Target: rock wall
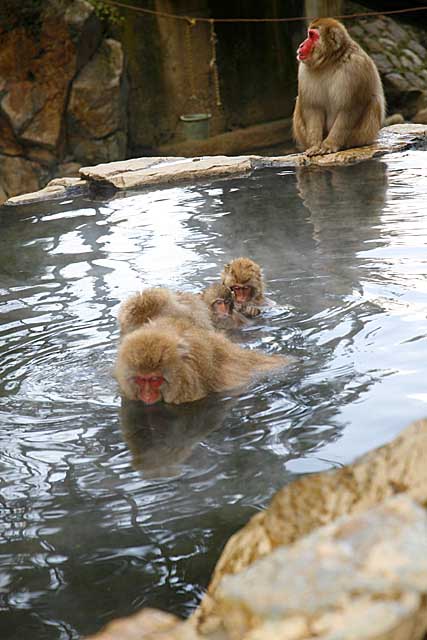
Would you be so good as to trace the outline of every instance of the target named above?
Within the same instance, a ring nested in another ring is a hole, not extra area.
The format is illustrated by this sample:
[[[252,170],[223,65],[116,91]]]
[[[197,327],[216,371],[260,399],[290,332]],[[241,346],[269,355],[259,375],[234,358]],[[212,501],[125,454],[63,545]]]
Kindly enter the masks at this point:
[[[410,120],[415,123],[427,124],[427,32],[410,24],[398,23],[395,19],[385,16],[378,16],[373,18],[360,18],[354,21],[349,19],[347,26],[351,35],[369,54],[375,62],[380,72],[383,81],[387,99],[389,113],[400,112],[405,120]],[[367,9],[351,3],[348,9],[349,13]]]
[[[0,51],[0,202],[10,196],[42,187],[51,177],[76,172],[82,161],[91,158],[91,162],[108,161],[125,157],[127,144],[126,101],[124,86],[124,61],[120,43],[103,38],[102,27],[91,5],[84,0],[73,0],[64,11],[60,2],[52,1],[46,3],[41,18],[39,30],[34,31],[21,27],[0,31],[2,45]]]

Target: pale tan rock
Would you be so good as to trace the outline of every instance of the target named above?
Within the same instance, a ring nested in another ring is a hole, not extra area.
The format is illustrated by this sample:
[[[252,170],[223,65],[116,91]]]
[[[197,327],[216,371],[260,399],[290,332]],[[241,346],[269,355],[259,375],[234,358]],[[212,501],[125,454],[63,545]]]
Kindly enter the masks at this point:
[[[212,630],[218,622],[215,606],[216,591],[220,582],[225,575],[240,572],[255,561],[277,547],[290,544],[311,532],[316,528],[326,524],[345,514],[359,513],[398,493],[404,492],[421,504],[427,503],[427,420],[421,420],[408,427],[392,442],[368,454],[350,466],[325,473],[306,476],[286,486],[276,494],[266,511],[258,514],[228,541],[215,568],[208,592],[196,614],[202,631]]]
[[[198,637],[193,626],[183,621],[171,614],[157,610],[147,608],[131,616],[125,618],[121,618],[109,623],[105,628],[98,633],[87,638],[87,640],[197,640]]]
[[[128,189],[155,184],[160,184],[211,177],[221,177],[229,175],[243,174],[251,171],[253,167],[252,156],[239,156],[233,157],[219,156],[196,158],[144,158],[132,161],[99,165],[95,167],[85,167],[80,169],[80,173],[84,178],[94,181],[100,181],[111,185],[118,189]]]
[[[280,637],[286,637],[280,627],[286,625],[289,619],[293,622],[294,638],[311,638],[357,640],[398,637],[411,639],[420,638],[427,629],[427,612],[423,604],[427,594],[427,512],[406,495],[391,497],[374,508],[359,514],[339,518],[332,524],[322,527],[290,546],[279,548],[244,571],[233,576],[225,576],[220,583],[216,595],[216,612],[230,640],[246,640],[254,637],[253,630],[258,630],[259,639],[264,638],[263,629],[275,625]],[[419,620],[418,633],[405,636],[395,634],[395,629]],[[306,619],[306,628],[301,621],[295,626],[295,617]]]
[[[420,124],[405,123],[385,127],[381,129],[377,142],[367,146],[349,149],[330,154],[307,157],[302,153],[285,156],[278,156],[264,161],[268,166],[299,165],[317,165],[321,166],[353,164],[359,162],[384,155],[387,153],[401,151],[410,147],[418,141],[423,140],[427,141],[427,126]]]
[[[50,181],[47,186],[40,190],[9,198],[4,204],[8,206],[13,206],[61,198],[65,197],[81,195],[85,193],[88,187],[88,183],[80,178],[66,177],[61,178],[57,178]]]

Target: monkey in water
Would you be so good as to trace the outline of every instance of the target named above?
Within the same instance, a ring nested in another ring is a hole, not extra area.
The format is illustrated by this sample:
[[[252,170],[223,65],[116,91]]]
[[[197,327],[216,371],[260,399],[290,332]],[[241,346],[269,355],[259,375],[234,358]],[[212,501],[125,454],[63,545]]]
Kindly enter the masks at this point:
[[[229,330],[240,327],[249,323],[242,314],[236,310],[233,293],[230,288],[222,284],[217,283],[211,285],[201,293],[202,299],[209,308],[213,325],[218,329]]]
[[[199,295],[186,292],[174,292],[161,287],[146,289],[129,297],[119,308],[118,318],[121,334],[123,335],[137,328],[151,320],[161,317],[184,318],[189,319],[195,324],[206,329],[212,329],[213,327],[209,310]]]
[[[115,369],[115,376],[124,397],[131,400],[140,400],[149,406],[161,401],[174,404],[196,401],[214,392],[221,392],[241,387],[248,384],[258,374],[283,367],[291,361],[285,356],[265,354],[255,350],[245,349],[233,343],[225,336],[219,332],[207,330],[196,326],[188,319],[160,318],[146,324],[124,336],[119,347]]]
[[[261,313],[260,306],[265,306],[272,303],[264,296],[264,281],[261,268],[257,263],[246,257],[240,257],[225,265],[221,274],[222,284],[228,287],[232,290],[234,298],[236,310],[240,312],[247,317],[251,318],[255,317]]]
[[[300,63],[298,73],[298,94],[293,116],[293,131],[298,147],[304,150],[307,156],[322,155],[336,152],[342,149],[372,144],[375,140],[384,120],[385,114],[385,100],[381,80],[375,64],[363,49],[351,38],[346,29],[340,22],[329,18],[320,18],[311,22],[308,29],[308,36],[300,45],[297,51],[297,58]]]

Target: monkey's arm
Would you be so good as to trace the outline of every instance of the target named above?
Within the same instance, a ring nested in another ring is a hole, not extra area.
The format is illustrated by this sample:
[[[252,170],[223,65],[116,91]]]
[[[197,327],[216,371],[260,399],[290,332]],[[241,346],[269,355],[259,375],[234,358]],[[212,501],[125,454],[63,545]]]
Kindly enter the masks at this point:
[[[339,112],[327,137],[322,143],[318,153],[322,155],[325,154],[334,153],[348,146],[347,141],[356,127],[361,118],[363,110],[361,109],[355,109],[354,106],[352,110],[343,110]]]
[[[307,148],[306,153],[308,155],[315,155],[320,148],[323,138],[323,133],[325,125],[325,114],[323,109],[312,106],[305,106],[302,110],[303,119],[305,124],[305,147]]]

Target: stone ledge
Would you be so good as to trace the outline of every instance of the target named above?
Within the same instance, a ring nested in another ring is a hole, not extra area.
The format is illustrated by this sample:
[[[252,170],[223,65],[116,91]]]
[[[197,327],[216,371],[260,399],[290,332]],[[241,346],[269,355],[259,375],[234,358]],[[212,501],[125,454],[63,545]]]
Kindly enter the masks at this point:
[[[4,204],[6,206],[14,206],[64,198],[72,198],[87,194],[89,190],[89,186],[88,182],[79,178],[57,178],[52,180],[41,190],[9,198]]]
[[[102,164],[91,167],[82,167],[80,171],[81,181],[72,182],[71,179],[57,179],[50,182],[45,189],[29,194],[13,197],[6,201],[5,205],[15,205],[41,201],[48,199],[86,194],[89,189],[97,189],[107,186],[116,190],[122,190],[203,180],[215,179],[248,174],[257,169],[264,168],[313,165],[324,166],[345,165],[360,162],[394,152],[398,152],[427,142],[427,125],[417,124],[397,124],[382,129],[378,141],[373,145],[341,151],[336,153],[322,156],[307,157],[302,153],[273,157],[264,157],[255,155],[241,156],[209,156],[196,158],[170,157],[153,158],[147,157]]]

